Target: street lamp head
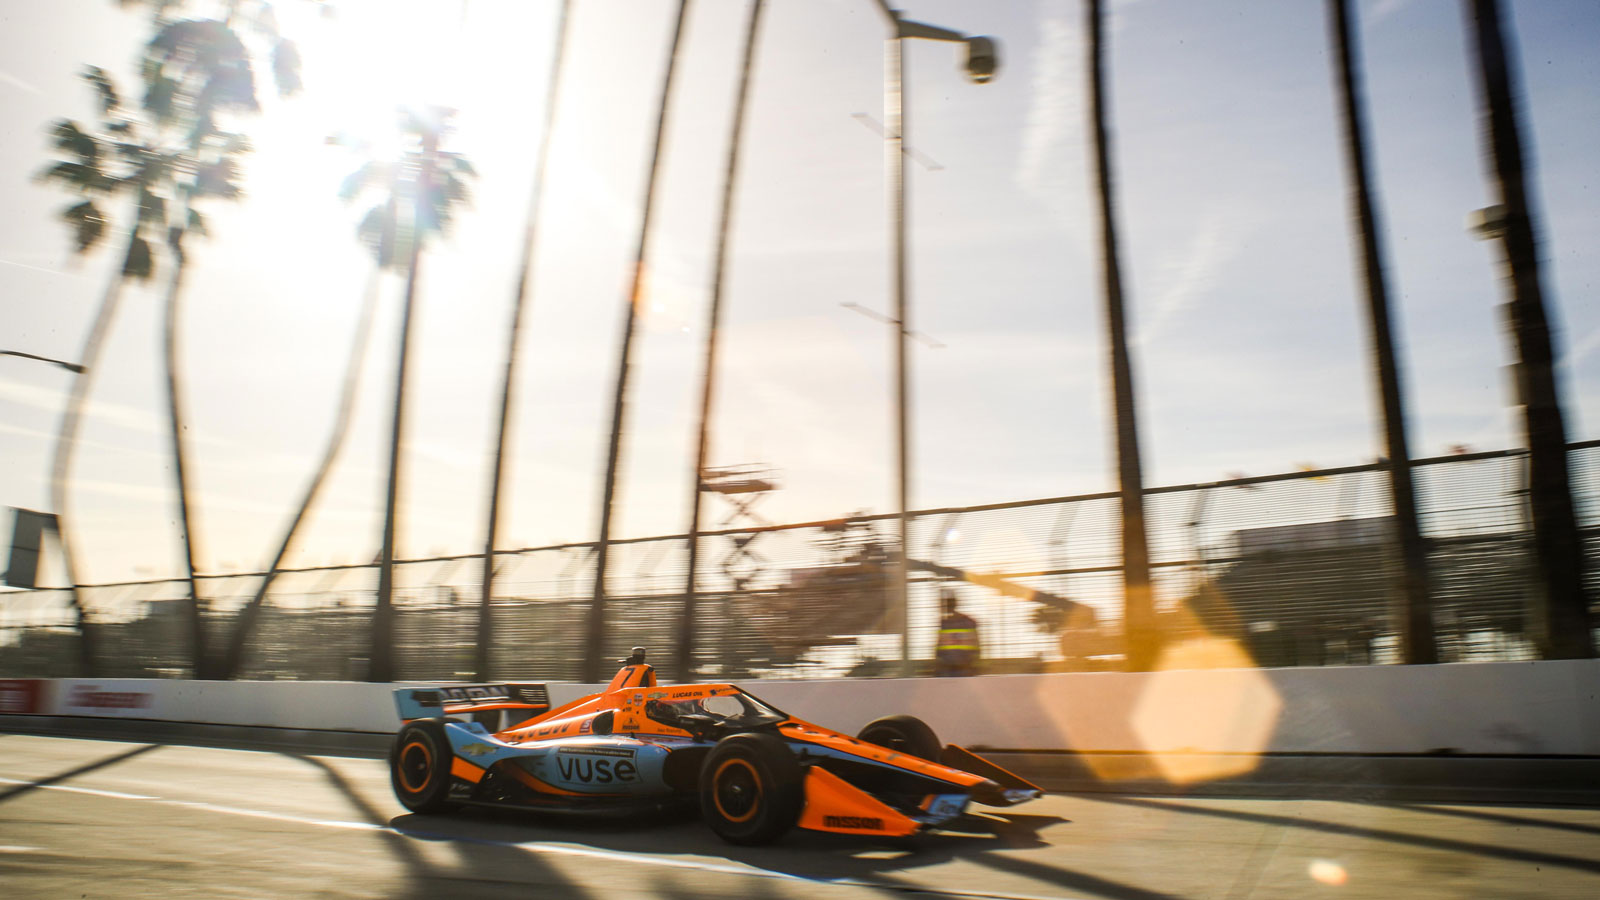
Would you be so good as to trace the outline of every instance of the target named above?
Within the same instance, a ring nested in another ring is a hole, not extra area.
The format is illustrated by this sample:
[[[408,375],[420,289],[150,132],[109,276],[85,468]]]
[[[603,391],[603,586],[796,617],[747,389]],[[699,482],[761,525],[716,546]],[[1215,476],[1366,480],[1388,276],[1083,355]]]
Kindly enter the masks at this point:
[[[966,68],[968,75],[973,82],[980,84],[986,83],[993,79],[999,65],[997,44],[991,37],[975,36],[967,39],[967,57]]]

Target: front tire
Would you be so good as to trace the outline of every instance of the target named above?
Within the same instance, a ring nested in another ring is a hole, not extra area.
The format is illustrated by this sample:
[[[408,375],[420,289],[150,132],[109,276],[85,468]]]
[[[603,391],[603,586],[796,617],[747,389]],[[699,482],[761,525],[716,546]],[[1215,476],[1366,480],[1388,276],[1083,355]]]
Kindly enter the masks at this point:
[[[786,743],[778,736],[762,733],[746,733],[727,737],[716,744],[707,755],[701,771],[700,792],[702,817],[713,831],[729,843],[748,846],[770,843],[789,831],[797,823],[804,801],[801,767]]]
[[[420,719],[406,724],[397,735],[390,754],[391,783],[396,796],[407,809],[416,813],[442,813],[456,809],[459,805],[449,801],[453,753],[445,733],[442,719]]]
[[[943,746],[932,728],[918,718],[907,715],[895,715],[877,719],[864,726],[858,734],[856,739],[929,761],[937,762]]]

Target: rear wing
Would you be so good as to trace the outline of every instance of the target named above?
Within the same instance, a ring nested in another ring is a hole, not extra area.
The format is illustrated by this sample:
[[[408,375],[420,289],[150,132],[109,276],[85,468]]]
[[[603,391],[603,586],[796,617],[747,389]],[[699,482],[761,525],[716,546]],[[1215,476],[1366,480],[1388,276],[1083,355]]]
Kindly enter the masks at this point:
[[[415,719],[499,710],[524,710],[531,714],[550,710],[547,688],[543,683],[509,683],[503,684],[458,685],[421,688],[403,688],[394,690],[395,705],[400,719],[404,721]]]

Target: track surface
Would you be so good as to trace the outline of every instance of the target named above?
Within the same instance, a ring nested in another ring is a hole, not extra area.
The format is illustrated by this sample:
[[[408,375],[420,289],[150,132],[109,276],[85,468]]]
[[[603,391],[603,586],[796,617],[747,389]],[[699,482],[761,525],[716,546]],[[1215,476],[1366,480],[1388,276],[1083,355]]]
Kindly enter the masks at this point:
[[[0,734],[0,893],[9,898],[263,897],[392,898],[529,897],[785,900],[792,898],[1003,898],[1600,897],[1600,809],[1296,800],[1148,799],[1116,795],[1054,795],[1003,814],[976,818],[966,828],[887,844],[797,831],[772,848],[747,849],[725,846],[695,819],[670,818],[608,823],[490,813],[437,817],[410,815],[392,797],[382,760]]]

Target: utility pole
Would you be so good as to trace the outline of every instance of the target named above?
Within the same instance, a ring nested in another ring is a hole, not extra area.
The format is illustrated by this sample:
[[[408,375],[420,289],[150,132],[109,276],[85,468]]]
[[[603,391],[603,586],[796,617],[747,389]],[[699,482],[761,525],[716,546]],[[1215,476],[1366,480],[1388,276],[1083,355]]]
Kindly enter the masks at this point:
[[[1382,250],[1379,239],[1380,225],[1372,196],[1358,56],[1358,40],[1348,0],[1329,0],[1328,10],[1336,47],[1336,70],[1345,135],[1344,148],[1350,183],[1349,192],[1353,217],[1357,225],[1373,352],[1377,368],[1378,397],[1383,418],[1389,483],[1401,553],[1401,576],[1403,607],[1400,627],[1403,661],[1414,664],[1437,663],[1426,545],[1421,534],[1403,404],[1400,370],[1395,347]]]
[[[1134,671],[1149,671],[1156,663],[1161,646],[1155,620],[1143,502],[1142,469],[1137,427],[1135,392],[1128,344],[1114,207],[1114,183],[1105,97],[1103,14],[1101,0],[1086,0],[1090,48],[1091,125],[1093,130],[1102,240],[1102,261],[1112,382],[1120,502],[1124,592],[1124,638],[1127,669]]]
[[[1528,488],[1538,580],[1534,614],[1536,642],[1545,658],[1587,658],[1596,655],[1591,635],[1593,626],[1583,588],[1583,548],[1573,507],[1565,429],[1556,380],[1553,343],[1541,285],[1538,240],[1530,208],[1511,66],[1498,0],[1464,0],[1478,73],[1483,126],[1488,148],[1485,158],[1499,205],[1490,209],[1482,234],[1499,239],[1509,297],[1504,309],[1516,353],[1515,380],[1517,397],[1523,411],[1524,436],[1528,450]]]

